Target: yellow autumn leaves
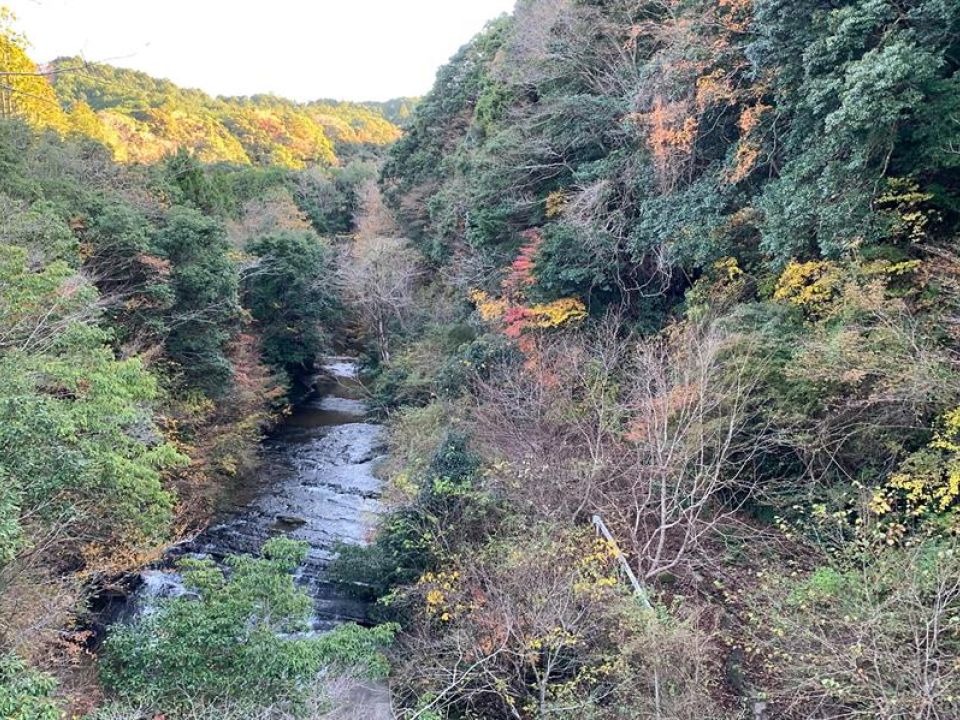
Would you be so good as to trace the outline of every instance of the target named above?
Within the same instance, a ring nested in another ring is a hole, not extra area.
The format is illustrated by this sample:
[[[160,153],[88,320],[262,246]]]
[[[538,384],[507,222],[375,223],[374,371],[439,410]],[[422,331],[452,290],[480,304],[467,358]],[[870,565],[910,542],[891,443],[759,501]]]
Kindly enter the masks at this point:
[[[483,321],[490,323],[502,323],[507,336],[516,337],[530,329],[548,329],[561,327],[585,319],[588,313],[585,305],[580,299],[570,297],[563,298],[547,303],[541,303],[528,306],[511,304],[508,300],[491,296],[484,291],[474,289],[469,296]]]
[[[900,471],[893,474],[882,487],[875,488],[870,503],[870,509],[876,516],[887,516],[900,508],[908,517],[915,518],[944,515],[953,516],[960,500],[960,408],[956,408],[942,415],[938,428],[928,446],[906,460],[901,466]]]

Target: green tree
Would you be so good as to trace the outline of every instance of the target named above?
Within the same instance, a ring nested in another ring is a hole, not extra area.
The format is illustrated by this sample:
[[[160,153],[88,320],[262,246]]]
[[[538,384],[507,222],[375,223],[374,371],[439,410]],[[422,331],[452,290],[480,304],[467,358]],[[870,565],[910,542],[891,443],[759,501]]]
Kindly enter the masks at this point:
[[[64,132],[68,127],[68,119],[57,100],[56,95],[46,76],[40,73],[37,67],[26,53],[27,40],[12,28],[16,18],[6,6],[0,6],[0,119],[22,118],[36,127]]]
[[[229,247],[221,223],[192,209],[176,206],[169,213],[155,240],[157,248],[171,264],[170,283],[175,295],[168,322],[170,328],[166,343],[169,354],[179,365],[188,383],[214,395],[222,393],[226,388],[233,372],[226,354],[226,346],[236,331],[240,316],[238,270],[228,255]]]
[[[28,667],[21,659],[12,655],[1,655],[0,660],[0,717],[16,720],[59,720],[64,715],[54,696],[56,682],[52,677]]]
[[[255,267],[244,278],[244,302],[258,323],[263,338],[264,358],[274,366],[295,373],[310,367],[318,354],[326,347],[328,331],[336,317],[335,272],[332,250],[328,243],[309,231],[281,231],[253,240],[246,249],[259,258]]]
[[[25,539],[19,518],[26,516],[46,518],[57,530],[54,535],[73,554],[85,546],[89,554],[110,554],[162,540],[168,532],[173,498],[162,488],[161,471],[183,461],[171,446],[159,439],[149,410],[158,388],[138,359],[116,360],[109,347],[110,334],[97,326],[96,291],[62,262],[55,262],[38,271],[28,268],[24,249],[0,245],[0,474],[5,486],[0,506],[3,510],[1,559],[10,560]]]

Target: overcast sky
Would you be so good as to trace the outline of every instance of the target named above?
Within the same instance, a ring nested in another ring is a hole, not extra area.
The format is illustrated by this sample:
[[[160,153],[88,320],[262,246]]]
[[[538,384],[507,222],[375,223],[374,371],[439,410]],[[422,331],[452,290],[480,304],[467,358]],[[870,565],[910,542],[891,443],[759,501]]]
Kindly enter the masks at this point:
[[[19,16],[19,26],[32,43],[31,55],[38,63],[69,54],[143,71],[215,94],[242,95],[269,92],[299,100],[324,99],[381,100],[404,95],[421,95],[431,87],[436,70],[489,20],[512,9],[515,0],[268,0],[0,0]]]

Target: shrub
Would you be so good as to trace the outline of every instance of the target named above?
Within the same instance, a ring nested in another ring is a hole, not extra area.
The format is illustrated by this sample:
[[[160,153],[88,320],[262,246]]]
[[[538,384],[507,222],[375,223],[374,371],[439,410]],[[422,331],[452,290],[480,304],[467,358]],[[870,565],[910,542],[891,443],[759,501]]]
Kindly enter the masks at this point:
[[[356,668],[373,675],[384,675],[388,668],[379,649],[391,641],[395,627],[383,626],[368,630],[348,624],[319,637],[296,635],[307,628],[312,606],[310,598],[295,585],[292,573],[305,558],[306,544],[277,537],[264,545],[263,558],[236,556],[227,558],[228,574],[209,560],[186,560],[181,563],[189,595],[165,601],[154,614],[144,615],[131,625],[115,628],[107,642],[101,664],[101,677],[106,687],[122,701],[146,702],[158,711],[185,707],[199,701],[229,701],[257,707],[282,699],[293,700],[304,697],[310,684],[324,667]]]
[[[62,716],[61,710],[53,695],[56,688],[56,682],[52,677],[31,668],[15,655],[0,655],[0,718],[15,720],[59,720]]]
[[[696,718],[724,716],[712,707],[702,677],[707,658],[704,636],[696,628],[696,618],[675,619],[665,612],[653,612],[641,607],[617,577],[615,549],[604,540],[552,526],[528,528],[523,535],[502,539],[480,546],[437,571],[425,573],[404,595],[414,620],[404,641],[407,661],[398,669],[400,690],[416,708],[438,711],[437,717],[532,718],[560,716],[613,719],[647,717]],[[458,693],[443,691],[456,678]]]
[[[399,508],[383,522],[373,543],[365,547],[341,546],[339,554],[330,567],[330,575],[349,591],[368,599],[383,598],[394,588],[411,583],[425,571],[437,568],[438,562],[470,544],[497,531],[499,511],[495,499],[477,485],[481,459],[468,449],[466,435],[451,431],[444,435],[424,470],[415,473],[410,503]]]

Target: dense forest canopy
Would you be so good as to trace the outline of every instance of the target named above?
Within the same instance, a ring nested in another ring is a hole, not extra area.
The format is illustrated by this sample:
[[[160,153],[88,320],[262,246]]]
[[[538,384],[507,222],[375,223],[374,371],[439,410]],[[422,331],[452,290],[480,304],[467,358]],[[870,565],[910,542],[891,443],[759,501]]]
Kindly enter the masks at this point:
[[[9,82],[3,87],[3,117],[25,117],[36,125],[88,136],[109,147],[117,161],[153,163],[182,147],[191,151],[202,163],[267,164],[295,169],[317,164],[333,166],[358,156],[368,155],[400,138],[398,125],[408,117],[416,99],[400,98],[382,103],[354,103],[331,101],[297,103],[269,95],[217,99],[197,90],[184,89],[141,72],[90,62],[78,57],[60,58],[39,69],[26,54],[27,43],[11,29],[4,34],[2,53]]]
[[[407,505],[374,549],[344,570],[372,565],[408,589],[412,620],[400,675],[411,700],[435,708],[439,717],[745,717],[948,717],[958,713],[957,635],[951,629],[919,637],[919,627],[954,626],[960,616],[960,580],[955,555],[958,509],[957,241],[960,182],[960,5],[939,0],[725,0],[661,1],[520,0],[512,16],[493,21],[443,68],[383,167],[380,186],[405,231],[446,282],[452,305],[447,322],[428,323],[379,376],[383,403],[424,403],[397,422],[412,452],[415,434],[455,425],[485,462],[485,472],[442,475],[421,466]],[[662,625],[640,622],[600,590],[577,593],[598,579],[564,553],[598,559],[568,536],[600,514],[642,581],[671,619]],[[484,671],[461,674],[457,691],[439,697],[455,678],[464,647]],[[475,339],[449,350],[463,317],[469,317]],[[425,532],[420,554],[403,550]]]
[[[225,478],[254,469],[259,435],[284,404],[285,390],[338,341],[362,356],[369,409],[387,425],[389,454],[380,467],[390,508],[368,544],[343,546],[329,568],[335,585],[370,604],[378,627],[305,640],[297,635],[307,602],[290,578],[305,549],[280,537],[265,544],[262,558],[231,557],[228,572],[200,558],[181,566],[193,594],[114,632],[98,660],[98,682],[116,706],[80,708],[95,718],[139,718],[135,705],[174,718],[327,716],[313,701],[326,668],[355,664],[389,676],[396,716],[410,720],[954,718],[960,713],[960,5],[951,0],[519,0],[513,14],[492,20],[442,68],[426,96],[375,104],[211,97],[136,73],[66,58],[38,71],[6,15],[1,36],[0,233],[0,716],[46,719],[77,703],[69,660],[82,644],[88,588],[156,560],[163,544],[204,523]]]
[[[91,109],[102,127],[101,138],[119,161],[153,162],[182,146],[190,149],[203,162],[256,163],[298,168],[316,164],[330,165],[395,141],[401,135],[396,125],[383,114],[388,108],[400,122],[412,101],[403,98],[378,105],[324,101],[302,104],[267,95],[237,98],[214,98],[200,91],[182,89],[165,80],[158,80],[143,73],[84,61],[79,58],[60,58],[46,67],[61,105],[88,116]]]

